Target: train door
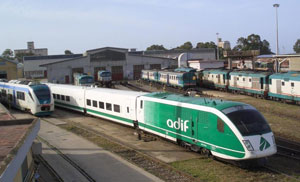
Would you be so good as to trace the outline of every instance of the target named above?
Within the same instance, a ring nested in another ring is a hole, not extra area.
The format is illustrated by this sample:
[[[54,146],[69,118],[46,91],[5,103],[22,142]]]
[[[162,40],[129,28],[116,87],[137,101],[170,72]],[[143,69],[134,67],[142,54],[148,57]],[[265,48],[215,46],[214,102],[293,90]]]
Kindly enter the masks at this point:
[[[198,112],[196,111],[191,112],[192,116],[190,117],[191,119],[190,118],[191,122],[191,137],[193,138],[192,142],[193,144],[197,144],[199,131],[202,131],[200,130],[199,129],[199,119]]]
[[[145,123],[144,118],[144,101],[141,97],[137,97],[135,107],[136,107],[135,112],[136,110],[136,120],[140,123]],[[141,129],[143,128],[139,125],[139,126]]]
[[[234,87],[237,87],[237,76],[235,76],[233,77],[234,81]]]
[[[281,83],[282,85],[281,80],[276,80],[276,90],[278,94],[281,94],[282,90],[281,89]]]
[[[293,98],[292,98],[294,101],[294,98],[296,95],[294,88],[295,87],[295,83],[294,82],[290,82],[291,86],[291,94]]]

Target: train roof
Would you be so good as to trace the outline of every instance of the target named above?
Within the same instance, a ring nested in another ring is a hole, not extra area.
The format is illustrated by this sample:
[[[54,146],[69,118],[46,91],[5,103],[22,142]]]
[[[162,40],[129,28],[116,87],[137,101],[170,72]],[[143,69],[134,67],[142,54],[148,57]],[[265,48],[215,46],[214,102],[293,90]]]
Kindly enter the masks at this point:
[[[277,73],[270,76],[270,78],[275,79],[282,79],[286,81],[292,80],[296,81],[300,81],[300,72],[298,71],[289,71],[291,72],[283,73]]]
[[[247,71],[240,71],[236,70],[231,72],[230,71],[230,75],[245,75],[255,77],[265,77],[272,74],[271,72],[255,71],[249,71],[251,70]]]
[[[189,97],[181,95],[163,92],[154,92],[143,96],[149,97],[167,100],[171,101],[175,101],[185,103],[199,105],[204,106],[213,107],[219,110],[222,110],[227,108],[236,106],[241,105],[248,105],[243,103],[230,101],[226,101],[218,99],[214,99],[202,97]]]
[[[147,94],[147,92],[141,92],[125,90],[121,90],[108,88],[100,88],[84,86],[70,85],[64,84],[60,84],[46,83],[51,87],[58,87],[62,89],[66,89],[83,90],[87,90],[89,92],[99,92],[110,93],[122,95],[131,96],[138,96]]]
[[[207,73],[205,72],[212,73],[221,73],[222,74],[230,72],[232,70],[218,69],[209,69],[207,70],[203,70],[203,73]]]

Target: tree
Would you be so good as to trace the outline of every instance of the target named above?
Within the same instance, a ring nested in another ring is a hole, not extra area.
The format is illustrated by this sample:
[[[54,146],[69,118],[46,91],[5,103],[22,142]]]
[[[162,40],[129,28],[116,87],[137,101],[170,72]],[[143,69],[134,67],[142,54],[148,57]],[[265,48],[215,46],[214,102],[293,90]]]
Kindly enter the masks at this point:
[[[73,54],[70,50],[66,50],[64,51],[65,55],[69,55]]]
[[[2,57],[3,57],[7,59],[11,59],[10,60],[14,59],[13,56],[13,51],[11,49],[7,49],[2,53]]]
[[[252,34],[247,37],[248,38],[240,37],[237,41],[237,45],[232,49],[235,50],[239,51],[254,50],[260,50],[260,54],[268,54],[272,53],[269,47],[269,42],[266,40],[261,41],[260,35]]]
[[[165,49],[163,45],[152,45],[146,49],[146,51],[155,50],[167,50],[166,47]]]
[[[15,60],[16,58],[19,62],[23,62],[23,58],[26,56],[33,56],[35,55],[31,52],[27,53],[17,53],[15,56]]]
[[[192,43],[189,41],[187,42],[186,42],[182,45],[176,48],[178,49],[187,50],[191,50],[193,47]]]
[[[197,48],[216,48],[217,47],[215,43],[211,41],[212,42],[204,42],[206,43],[201,42],[197,43],[196,49]]]
[[[295,43],[293,47],[293,48],[296,53],[300,53],[300,39],[298,39]]]

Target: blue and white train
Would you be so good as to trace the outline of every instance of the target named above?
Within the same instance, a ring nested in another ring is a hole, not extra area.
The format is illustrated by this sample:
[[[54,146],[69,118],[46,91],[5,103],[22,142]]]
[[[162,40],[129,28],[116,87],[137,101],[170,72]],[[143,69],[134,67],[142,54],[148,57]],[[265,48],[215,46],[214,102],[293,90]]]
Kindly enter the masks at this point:
[[[0,101],[18,109],[29,112],[34,115],[38,116],[42,116],[51,115],[54,110],[54,101],[50,90],[48,86],[43,84],[27,81],[12,80],[8,82],[0,82]]]

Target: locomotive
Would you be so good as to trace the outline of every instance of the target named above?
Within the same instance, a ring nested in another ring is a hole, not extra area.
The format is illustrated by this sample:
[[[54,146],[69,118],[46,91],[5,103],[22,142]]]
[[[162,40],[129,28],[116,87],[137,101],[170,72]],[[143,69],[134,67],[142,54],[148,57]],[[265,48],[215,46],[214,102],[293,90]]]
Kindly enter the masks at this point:
[[[12,80],[8,82],[0,82],[0,88],[1,92],[0,97],[1,102],[11,105],[11,106],[21,110],[27,111],[34,115],[39,116],[43,116],[50,115],[54,110],[54,101],[52,97],[51,91],[47,85],[29,81],[24,81]]]

